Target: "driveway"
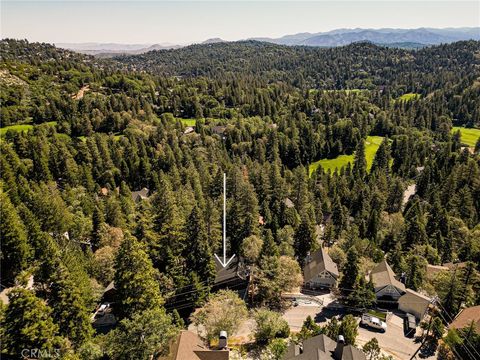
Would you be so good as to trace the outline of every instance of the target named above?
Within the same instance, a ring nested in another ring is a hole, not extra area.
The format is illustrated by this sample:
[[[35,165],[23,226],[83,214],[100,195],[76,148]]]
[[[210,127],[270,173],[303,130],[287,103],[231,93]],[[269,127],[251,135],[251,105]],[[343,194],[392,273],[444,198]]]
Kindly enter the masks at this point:
[[[389,355],[398,360],[409,360],[411,356],[417,350],[420,345],[415,339],[404,336],[403,329],[403,318],[399,315],[394,313],[389,318],[387,322],[388,327],[385,334],[368,328],[358,327],[358,336],[356,340],[356,345],[359,349],[367,342],[373,338],[377,338],[380,347],[385,355]],[[288,323],[292,332],[299,332],[306,318],[310,315],[318,325],[324,325],[334,316],[340,315],[341,318],[346,312],[332,303],[330,307],[307,305],[300,305],[296,307],[292,307],[285,312],[283,317]]]
[[[415,338],[409,338],[404,336],[403,327],[403,318],[396,314],[392,314],[387,323],[388,327],[385,333],[380,332],[369,328],[363,327],[358,327],[358,336],[356,340],[358,347],[362,347],[367,342],[373,338],[377,339],[380,347],[385,354],[393,356],[395,359],[408,360],[418,348],[420,346],[420,342],[416,342]]]

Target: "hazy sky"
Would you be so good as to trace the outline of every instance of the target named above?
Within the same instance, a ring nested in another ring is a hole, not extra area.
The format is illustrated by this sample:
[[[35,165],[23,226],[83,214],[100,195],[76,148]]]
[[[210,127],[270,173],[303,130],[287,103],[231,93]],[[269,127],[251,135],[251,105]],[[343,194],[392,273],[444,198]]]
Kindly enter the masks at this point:
[[[263,36],[274,37],[301,32],[318,32],[341,28],[370,28],[467,27],[480,26],[480,1],[395,1],[391,0],[363,1],[359,0],[353,1],[242,1],[102,1],[74,0],[43,1],[1,0],[1,38],[9,37],[56,43],[63,42],[161,43],[166,42],[182,44],[201,41],[214,37],[232,40]]]

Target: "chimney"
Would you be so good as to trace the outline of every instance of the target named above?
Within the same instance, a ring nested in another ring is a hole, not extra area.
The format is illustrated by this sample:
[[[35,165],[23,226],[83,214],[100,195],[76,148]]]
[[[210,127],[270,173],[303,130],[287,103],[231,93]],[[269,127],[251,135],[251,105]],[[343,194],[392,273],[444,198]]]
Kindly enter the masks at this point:
[[[219,349],[226,349],[227,347],[227,332],[225,331],[220,331],[219,338]]]
[[[307,251],[307,255],[305,259],[305,264],[307,264],[311,262],[311,255],[310,250],[308,253]]]
[[[343,349],[345,345],[344,335],[340,335],[338,336],[337,345],[334,351],[334,358],[337,360],[341,360],[343,355]]]

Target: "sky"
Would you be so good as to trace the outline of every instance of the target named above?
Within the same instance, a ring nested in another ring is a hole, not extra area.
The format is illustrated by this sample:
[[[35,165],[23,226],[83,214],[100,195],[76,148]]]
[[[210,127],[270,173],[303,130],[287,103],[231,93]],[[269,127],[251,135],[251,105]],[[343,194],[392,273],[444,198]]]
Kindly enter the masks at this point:
[[[360,0],[312,1],[232,1],[141,1],[137,0],[121,1],[64,0],[46,1],[1,0],[1,37],[18,38],[51,43],[71,43],[92,42],[134,44],[170,43],[177,44],[187,44],[217,37],[227,40],[238,40],[253,37],[275,37],[302,32],[319,32],[342,28],[368,28],[471,27],[480,26],[480,1],[409,1],[387,0],[365,1]]]

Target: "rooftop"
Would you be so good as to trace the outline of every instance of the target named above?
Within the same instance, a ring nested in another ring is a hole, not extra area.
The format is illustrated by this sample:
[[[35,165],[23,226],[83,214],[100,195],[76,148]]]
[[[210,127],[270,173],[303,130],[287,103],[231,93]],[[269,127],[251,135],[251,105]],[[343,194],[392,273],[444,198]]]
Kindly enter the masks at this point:
[[[384,287],[390,285],[396,287],[396,288],[405,292],[405,285],[399,281],[395,278],[395,274],[391,268],[388,264],[384,258],[371,272],[370,276],[374,284],[375,288]]]
[[[339,274],[337,266],[333,261],[324,248],[320,248],[311,254],[304,267],[304,279],[306,283],[323,271],[326,270],[336,278],[338,278]]]
[[[475,323],[477,330],[480,330],[480,305],[476,306],[463,309],[456,317],[449,327],[456,329],[460,329],[465,328],[471,325],[472,321]]]

